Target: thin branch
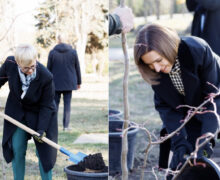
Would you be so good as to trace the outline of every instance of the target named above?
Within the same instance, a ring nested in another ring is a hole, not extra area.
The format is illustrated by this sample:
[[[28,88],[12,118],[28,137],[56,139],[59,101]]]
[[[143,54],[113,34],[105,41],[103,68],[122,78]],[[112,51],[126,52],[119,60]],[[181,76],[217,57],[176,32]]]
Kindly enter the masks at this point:
[[[129,61],[128,50],[126,41],[126,37],[125,33],[122,32],[121,35],[122,39],[122,47],[124,55],[125,60],[124,63],[124,70],[123,87],[123,91],[124,109],[124,124],[123,129],[127,129],[128,128],[129,114],[129,109],[128,92],[128,86],[129,68]],[[122,175],[122,180],[127,180],[128,178],[128,176],[127,163],[125,165],[125,162],[127,162],[127,157],[127,153],[128,149],[124,149],[128,147],[126,147],[122,145],[122,152],[123,152],[121,157]],[[124,0],[120,0],[120,6],[123,7],[125,6],[125,4]],[[124,139],[126,139],[127,142],[127,132],[123,137],[122,139],[126,138]],[[126,141],[125,140],[121,140],[124,141]],[[124,144],[125,146],[125,143]]]
[[[154,167],[152,167],[152,172],[156,180],[158,180],[158,178],[155,172]]]
[[[196,144],[196,148],[195,149],[187,159],[179,171],[180,172],[176,174],[172,180],[176,180],[179,176],[184,170],[188,164],[191,166],[196,166],[200,165],[205,166],[204,164],[196,162],[196,161],[198,150],[211,140],[214,136],[214,134],[210,133],[205,133],[207,134],[200,136],[202,137],[197,138]],[[199,144],[199,142],[201,139],[205,139],[203,138],[207,138],[203,143]],[[191,161],[191,160],[193,159],[193,165]]]
[[[31,12],[35,9],[30,10],[25,12],[23,12],[17,15],[13,18],[11,23],[5,32],[0,39],[0,42],[5,39],[5,38],[11,29],[13,25],[18,17],[29,12]]]
[[[209,142],[213,137],[214,139],[214,134],[211,133],[207,133],[201,136],[202,137],[197,138],[195,147],[195,151],[192,153],[194,160],[194,166],[196,164],[196,160],[199,149]],[[199,145],[200,140],[202,140],[203,139],[207,139],[205,141],[200,144]]]
[[[128,145],[128,139],[127,137],[128,129],[127,129],[123,131],[122,134],[122,145],[121,160],[121,164],[123,179],[126,180],[128,179],[128,174],[127,161]]]
[[[152,140],[150,132],[145,128],[139,128],[145,131],[147,135],[148,141],[149,142],[145,150],[144,162],[142,171],[141,172],[141,178],[139,179],[143,180],[144,178],[144,169],[146,168],[147,164],[147,160],[149,152],[149,150],[152,144]]]
[[[193,111],[189,110],[188,112],[189,112],[185,119],[183,120],[183,124],[178,128],[174,131],[165,137],[155,142],[152,142],[152,145],[159,144],[164,142],[168,139],[172,137],[177,133],[181,131],[180,130],[187,124],[185,123],[188,123],[191,118],[200,111],[204,105],[205,105],[209,102],[212,102],[212,99],[219,95],[220,93],[220,91],[214,94],[214,92],[212,96],[213,97],[210,97],[197,107],[193,109],[195,110]],[[179,106],[176,108],[182,107],[182,106],[183,105]],[[216,109],[215,106],[214,109]]]

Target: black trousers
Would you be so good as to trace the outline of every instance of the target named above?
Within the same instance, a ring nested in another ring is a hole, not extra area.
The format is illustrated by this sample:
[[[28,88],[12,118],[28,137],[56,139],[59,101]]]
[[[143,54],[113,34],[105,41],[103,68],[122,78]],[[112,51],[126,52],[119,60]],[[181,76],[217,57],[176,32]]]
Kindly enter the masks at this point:
[[[72,91],[56,91],[55,94],[55,99],[57,107],[57,112],[58,112],[60,100],[61,94],[63,94],[64,107],[63,116],[63,128],[67,128],[69,127],[70,117],[71,109],[71,105]]]

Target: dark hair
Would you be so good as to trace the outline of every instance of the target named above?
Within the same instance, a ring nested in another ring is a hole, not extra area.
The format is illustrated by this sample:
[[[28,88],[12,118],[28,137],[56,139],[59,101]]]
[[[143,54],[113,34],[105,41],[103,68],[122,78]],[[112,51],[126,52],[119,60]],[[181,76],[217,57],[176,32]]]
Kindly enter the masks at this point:
[[[155,24],[151,24],[151,25],[144,26],[138,33],[135,43],[134,48],[134,56],[135,62],[144,80],[153,85],[159,84],[158,80],[160,76],[159,77],[159,73],[157,73],[149,68],[149,66],[142,61],[141,57],[145,54],[153,50],[160,54],[163,57],[173,64],[177,55],[178,48],[180,41],[180,39],[176,31],[172,30],[172,29]]]

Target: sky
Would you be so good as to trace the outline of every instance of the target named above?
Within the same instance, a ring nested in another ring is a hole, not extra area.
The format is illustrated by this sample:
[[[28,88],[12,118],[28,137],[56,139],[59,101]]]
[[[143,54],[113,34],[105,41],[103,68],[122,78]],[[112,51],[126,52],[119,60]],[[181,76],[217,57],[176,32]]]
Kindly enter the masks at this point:
[[[3,1],[4,3],[4,8],[2,12],[4,15],[4,19],[1,19],[2,26],[0,28],[0,38],[4,38],[0,43],[1,52],[0,53],[0,62],[4,61],[6,57],[13,54],[12,48],[13,48],[20,44],[26,44],[26,43],[30,44],[35,45],[36,41],[36,30],[37,32],[35,25],[37,23],[34,17],[36,13],[35,9],[38,7],[41,2],[46,1],[44,0],[9,0],[9,4],[8,1]],[[15,17],[17,17],[13,24],[12,23]],[[13,27],[9,26],[12,24],[12,26]]]

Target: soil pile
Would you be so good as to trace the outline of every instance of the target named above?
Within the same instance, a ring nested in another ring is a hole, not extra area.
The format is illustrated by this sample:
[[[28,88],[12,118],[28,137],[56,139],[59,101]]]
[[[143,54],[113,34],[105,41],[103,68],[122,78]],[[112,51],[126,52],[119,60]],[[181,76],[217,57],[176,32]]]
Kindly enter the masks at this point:
[[[101,153],[95,153],[97,154],[92,154],[91,156],[91,154],[87,156],[81,161],[76,165],[72,166],[73,169],[70,170],[73,170],[79,171],[83,172],[81,171],[92,172],[108,172],[108,167],[106,166]]]

